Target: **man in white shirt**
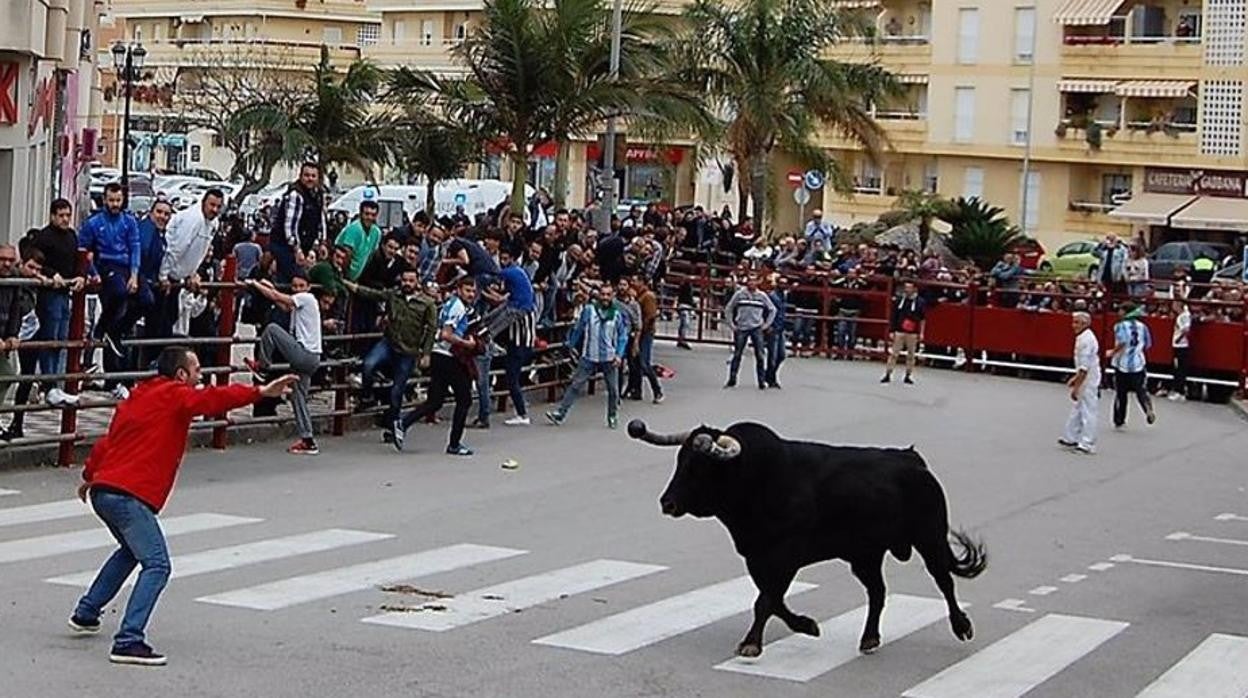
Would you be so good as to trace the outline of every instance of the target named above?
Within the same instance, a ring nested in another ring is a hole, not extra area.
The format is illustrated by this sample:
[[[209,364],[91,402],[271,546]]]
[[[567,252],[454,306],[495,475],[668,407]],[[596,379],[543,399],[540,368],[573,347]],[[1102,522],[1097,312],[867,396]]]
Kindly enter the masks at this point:
[[[209,189],[204,194],[198,207],[193,206],[174,215],[168,224],[166,232],[166,247],[160,270],[160,279],[176,283],[196,277],[197,271],[210,250],[223,200],[223,193],[217,189]]]
[[[275,323],[268,324],[260,336],[256,351],[256,359],[244,359],[245,365],[258,377],[263,379],[273,365],[284,359],[290,366],[290,372],[300,376],[291,393],[291,402],[300,439],[286,450],[293,455],[319,455],[319,448],[314,438],[314,429],[307,403],[312,377],[319,368],[322,351],[322,311],[328,312],[334,303],[334,295],[330,289],[320,289],[317,296],[310,292],[311,286],[303,270],[295,270],[291,283],[291,294],[287,295],[276,289],[270,281],[249,279],[242,284],[261,294],[290,316],[291,332]]]
[[[1099,403],[1099,388],[1101,377],[1099,342],[1090,328],[1091,316],[1085,312],[1077,312],[1072,315],[1072,325],[1076,336],[1074,350],[1075,375],[1067,381],[1071,399],[1074,403],[1062,437],[1059,444],[1076,452],[1089,455],[1095,452]]]
[[[806,240],[813,246],[814,239],[821,240],[825,250],[831,250],[836,237],[832,226],[823,220],[823,212],[819,209],[815,209],[812,213],[811,220],[807,222],[804,231]]]
[[[1174,322],[1172,337],[1172,347],[1174,368],[1172,381],[1168,393],[1168,398],[1173,401],[1186,401],[1187,386],[1186,386],[1189,362],[1190,342],[1190,334],[1192,327],[1192,316],[1189,308],[1184,300],[1176,299],[1173,304]]]

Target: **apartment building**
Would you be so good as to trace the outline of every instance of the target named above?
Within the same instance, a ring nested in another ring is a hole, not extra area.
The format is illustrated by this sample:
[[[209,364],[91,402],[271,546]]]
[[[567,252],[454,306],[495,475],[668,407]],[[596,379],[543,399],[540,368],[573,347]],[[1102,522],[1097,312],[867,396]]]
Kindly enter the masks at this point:
[[[95,156],[100,114],[100,94],[92,48],[101,4],[90,0],[6,0],[0,4],[0,240],[15,241],[30,227],[46,225],[48,204],[57,195],[76,201],[86,196],[85,165]]]
[[[979,196],[1006,209],[1009,216],[1051,249],[1062,242],[1110,233],[1146,235],[1154,242],[1199,235],[1213,240],[1248,233],[1248,145],[1245,141],[1246,0],[850,0],[848,4],[873,12],[880,36],[873,45],[846,42],[834,51],[843,60],[876,60],[900,75],[908,90],[904,100],[873,106],[894,147],[878,165],[832,137],[824,141],[855,177],[855,194],[849,198],[826,192],[821,201],[833,220],[845,225],[872,220],[893,206],[899,191],[921,188],[948,196]],[[786,213],[780,220],[795,221],[795,205]]]
[[[172,170],[209,169],[225,175],[232,165],[232,154],[214,144],[213,133],[186,126],[187,105],[179,102],[178,92],[197,89],[205,83],[204,75],[211,72],[260,68],[278,73],[307,73],[319,62],[322,45],[328,47],[332,64],[344,67],[360,57],[362,49],[377,43],[380,36],[380,17],[361,0],[112,0],[107,44],[101,43],[100,50],[105,53],[114,40],[141,43],[147,51],[143,83],[132,96],[132,168],[141,172],[151,168]],[[104,90],[107,103],[105,162],[116,163],[124,98],[112,71],[107,71]]]

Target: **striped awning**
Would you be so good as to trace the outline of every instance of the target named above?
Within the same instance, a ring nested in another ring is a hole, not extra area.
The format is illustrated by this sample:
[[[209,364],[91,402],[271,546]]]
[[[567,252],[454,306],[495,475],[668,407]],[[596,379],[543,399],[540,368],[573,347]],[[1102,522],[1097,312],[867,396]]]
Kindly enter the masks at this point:
[[[1118,83],[1112,80],[1084,79],[1063,79],[1058,82],[1057,86],[1059,91],[1063,93],[1086,93],[1107,94],[1114,93]]]
[[[1129,97],[1177,98],[1186,97],[1196,85],[1196,81],[1153,80],[1120,81],[1114,91],[1118,96]]]
[[[1065,0],[1053,17],[1055,22],[1066,26],[1092,26],[1108,24],[1115,13],[1125,0]]]
[[[898,74],[896,77],[898,81],[903,84],[928,84],[929,80],[929,76],[926,74]]]

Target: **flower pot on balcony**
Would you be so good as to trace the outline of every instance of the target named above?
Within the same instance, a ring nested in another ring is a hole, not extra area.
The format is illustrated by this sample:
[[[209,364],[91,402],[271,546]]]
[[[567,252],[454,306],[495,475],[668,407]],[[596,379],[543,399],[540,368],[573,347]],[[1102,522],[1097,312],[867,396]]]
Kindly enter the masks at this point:
[[[1085,139],[1089,147],[1093,150],[1099,150],[1103,142],[1103,130],[1100,124],[1093,120],[1088,123],[1085,132]]]
[[[1069,124],[1065,121],[1060,121],[1055,129],[1055,134],[1057,138],[1062,139],[1066,138],[1069,128]]]

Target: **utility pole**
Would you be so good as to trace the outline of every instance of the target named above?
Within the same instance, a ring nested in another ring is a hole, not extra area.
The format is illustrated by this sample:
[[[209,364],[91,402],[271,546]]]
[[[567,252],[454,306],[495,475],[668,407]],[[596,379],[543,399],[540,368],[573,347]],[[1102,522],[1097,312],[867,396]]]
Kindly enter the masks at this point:
[[[602,199],[601,210],[597,219],[597,230],[601,233],[609,233],[611,219],[616,207],[615,147],[616,135],[616,117],[612,116],[607,119],[605,145],[603,156],[604,168],[599,180],[604,192]],[[618,80],[621,48],[622,16],[622,0],[614,0],[612,18],[612,30],[610,56],[610,80]]]
[[[1021,185],[1020,225],[1024,235],[1030,237],[1029,227],[1027,222],[1030,208],[1029,193],[1029,183],[1031,172],[1031,159],[1033,132],[1033,118],[1037,57],[1037,32],[1034,28],[1031,47],[1031,57],[1028,78],[1028,93],[1026,117],[1026,133]]]

